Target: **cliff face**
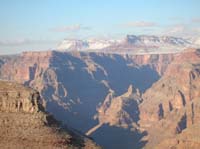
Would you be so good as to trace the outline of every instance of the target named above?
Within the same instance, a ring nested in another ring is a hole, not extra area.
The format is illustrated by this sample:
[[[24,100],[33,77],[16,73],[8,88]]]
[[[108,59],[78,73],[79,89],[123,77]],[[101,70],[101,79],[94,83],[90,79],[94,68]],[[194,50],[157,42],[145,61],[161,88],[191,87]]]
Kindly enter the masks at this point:
[[[149,135],[148,140],[149,141],[147,145],[150,149],[161,141],[163,146],[165,145],[169,145],[171,141],[165,141],[164,143],[163,141],[176,136],[181,140],[182,136],[186,137],[185,133],[181,133],[190,131],[191,127],[195,127],[192,125],[198,125],[200,121],[199,116],[199,112],[198,105],[199,107],[200,87],[200,69],[199,65],[200,61],[200,54],[199,50],[189,50],[177,56],[171,64],[170,64],[163,77],[158,81],[149,89],[145,93],[143,96],[144,101],[140,106],[140,125],[143,129],[148,131]],[[185,138],[185,142],[189,142],[193,143],[192,138]],[[181,145],[178,143],[173,143],[171,138],[172,144]]]
[[[138,89],[135,89],[130,85],[127,92],[120,96],[116,97],[115,98],[114,91],[111,90],[105,98],[105,99],[102,104],[101,103],[97,109],[97,114],[93,117],[96,119],[98,119],[98,125],[95,126],[89,130],[89,131],[85,134],[90,135],[102,126],[102,125],[107,124],[112,127],[112,126],[124,128],[129,128],[133,127],[133,124],[137,124],[139,112],[138,110],[138,106],[142,99],[141,100],[140,94]]]
[[[4,63],[3,60],[0,60],[0,69],[1,67]]]
[[[140,148],[144,147],[145,142],[140,139],[146,134],[138,130],[139,111],[138,107],[141,102],[142,102],[141,95],[138,89],[136,89],[131,85],[130,84],[127,91],[121,95],[117,97],[112,89],[105,98],[105,99],[97,108],[97,113],[94,118],[98,120],[98,124],[91,128],[86,134],[87,135],[91,136],[100,142],[103,147],[108,148],[114,148],[119,149],[124,147],[128,149],[135,148]]]
[[[136,64],[141,65],[150,65],[153,69],[157,71],[160,76],[162,76],[166,70],[168,66],[178,54],[146,54],[142,55],[138,55],[132,56],[131,57]]]
[[[200,60],[199,55],[199,50],[195,50],[191,49],[184,52],[175,54],[145,55],[123,55],[99,53],[61,52],[52,51],[50,52],[26,52],[19,56],[4,62],[1,68],[1,78],[19,82],[37,89],[45,99],[48,111],[54,114],[56,118],[95,138],[99,142],[103,144],[108,148],[118,148],[123,144],[127,148],[142,148],[145,144],[140,143],[143,136],[143,142],[148,141],[146,147],[153,148],[157,146],[183,146],[184,140],[187,140],[187,134],[193,134],[189,131],[193,128],[197,128],[200,118],[198,117],[199,113],[198,103],[200,95],[199,89],[200,69],[199,64]],[[15,111],[28,111],[35,114],[39,108],[30,106],[32,103],[36,103],[36,100],[31,101],[22,106],[16,97],[15,102],[7,104]],[[115,139],[111,142],[101,141],[105,139],[109,140],[108,136]],[[120,135],[125,135],[124,140],[120,137],[114,138]],[[8,93],[13,96],[20,97],[17,93],[14,94]],[[138,87],[138,91],[130,86]],[[137,144],[132,144],[134,139]],[[33,98],[38,99],[35,94]],[[172,137],[176,138],[176,141],[173,140]],[[118,140],[116,144],[114,140]],[[109,136],[111,132],[113,135]]]
[[[149,65],[153,69],[160,75],[164,73],[168,66],[177,54],[157,54],[135,55],[119,55],[115,54],[93,53],[87,53],[73,52],[69,53],[52,51],[47,51],[45,52],[23,52],[21,55],[17,56],[10,57],[6,59],[0,57],[0,64],[3,65],[1,72],[2,73],[1,78],[5,79],[14,80],[18,82],[25,83],[29,83],[39,77],[42,77],[42,74],[48,69],[52,67],[57,63],[65,63],[65,66],[72,70],[76,69],[76,62],[82,62],[82,64],[88,73],[94,77],[94,73],[99,70],[106,75],[108,73],[103,66],[103,63],[99,60],[118,60],[123,61],[130,67]],[[67,57],[67,59],[63,59],[63,55]],[[62,60],[67,60],[63,62]]]
[[[43,105],[42,105],[40,96],[38,92],[29,88],[23,86],[15,83],[0,81],[0,141],[0,148],[66,148],[73,147],[71,148],[85,147],[98,148],[98,146],[88,139],[83,137],[84,136],[79,135],[68,129],[61,129],[58,122],[49,114],[45,113]]]
[[[5,62],[1,69],[1,78],[4,79],[14,81],[25,84],[29,84],[29,80],[30,81],[34,79],[39,79],[43,73],[43,71],[47,69],[49,66],[49,60],[52,55],[52,52],[23,52],[22,54],[16,57],[10,59]],[[37,82],[40,83],[35,87],[38,87],[40,90],[42,86],[43,87],[41,83]]]
[[[83,132],[87,132],[102,122],[106,125],[107,123],[112,124],[108,127],[120,126],[113,129],[117,132],[127,134],[125,130],[120,130],[121,127],[126,128],[132,126],[137,116],[133,116],[132,113],[137,110],[132,111],[130,106],[125,106],[129,104],[134,105],[136,109],[138,105],[134,101],[131,96],[130,100],[127,98],[115,98],[126,93],[130,84],[139,89],[141,93],[142,93],[152,85],[165,71],[168,65],[173,59],[174,55],[170,54],[156,55],[123,55],[99,53],[61,52],[51,51],[46,52],[26,52],[13,59],[5,62],[0,70],[2,79],[6,79],[19,82],[27,85],[38,90],[44,98],[46,103],[47,109],[50,112],[58,119]],[[112,104],[96,119],[92,118],[100,111],[95,108],[102,104],[102,106],[107,104],[106,100],[104,101],[107,95],[119,100],[111,99]],[[102,115],[112,115],[113,112],[116,115],[111,117],[116,120],[110,120]],[[120,141],[125,141],[124,145],[127,145],[126,140],[122,140],[119,138],[118,145],[123,143]],[[101,140],[95,135],[99,133],[94,132],[94,139]],[[115,101],[119,101],[121,108],[115,109],[118,104],[119,103]],[[103,125],[99,130],[106,130]],[[110,91],[114,91],[114,94],[111,95]]]
[[[141,100],[140,94],[138,88],[137,90],[130,85],[126,93],[122,94],[121,96],[115,97],[114,98],[114,93],[112,92],[107,95],[104,101],[101,106],[97,109],[98,113],[96,116],[98,119],[100,124],[107,123],[111,126],[116,126],[126,128],[130,127],[133,123],[137,123],[138,119],[138,113],[139,113],[138,109],[137,105],[138,106],[142,99]]]
[[[200,145],[200,140],[199,142],[200,136],[199,138],[200,134],[200,129],[199,124],[197,125],[193,125],[184,130],[183,131],[182,133],[174,137],[173,139],[171,138],[166,139],[160,143],[156,146],[157,149],[162,148],[171,148],[173,147],[178,149],[187,148],[198,149]]]
[[[0,87],[0,111],[3,112],[17,112],[32,113],[36,113],[39,111],[44,111],[42,104],[40,102],[41,100],[40,99],[39,92],[37,92],[28,88],[24,88],[23,86],[17,84],[4,82],[1,82]]]
[[[25,52],[16,58],[8,61],[1,67],[1,78],[3,79],[10,80],[22,83],[37,89],[46,100],[47,106],[47,110],[53,113],[57,119],[70,123],[70,125],[76,128],[81,128],[84,132],[94,126],[98,122],[92,118],[96,113],[96,106],[105,99],[110,90],[114,90],[117,97],[118,96],[124,93],[130,84],[135,85],[142,93],[148,88],[159,78],[159,74],[164,72],[167,66],[158,66],[162,60],[164,64],[170,63],[171,55],[167,56],[163,55],[159,56],[159,55],[134,56],[110,54],[96,53],[64,52],[49,51],[45,52]],[[84,125],[82,125],[81,121],[85,121],[88,122]]]

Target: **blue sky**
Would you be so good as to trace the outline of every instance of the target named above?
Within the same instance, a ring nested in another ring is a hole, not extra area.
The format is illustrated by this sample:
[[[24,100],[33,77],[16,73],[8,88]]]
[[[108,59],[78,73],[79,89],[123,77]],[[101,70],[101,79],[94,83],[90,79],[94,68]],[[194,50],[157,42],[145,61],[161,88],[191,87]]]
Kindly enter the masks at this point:
[[[22,51],[55,48],[60,41],[65,38],[78,38],[82,39],[91,38],[122,38],[127,34],[145,34],[168,35],[188,37],[199,36],[200,34],[200,0],[0,0],[0,54],[9,53],[16,53]]]

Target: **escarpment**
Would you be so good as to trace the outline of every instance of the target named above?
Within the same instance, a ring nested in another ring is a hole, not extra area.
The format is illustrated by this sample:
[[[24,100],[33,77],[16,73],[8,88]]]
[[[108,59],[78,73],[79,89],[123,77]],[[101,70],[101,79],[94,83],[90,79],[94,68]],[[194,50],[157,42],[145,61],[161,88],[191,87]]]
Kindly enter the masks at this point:
[[[2,59],[6,59],[0,57],[0,62],[2,66],[1,71],[1,78],[16,81],[22,83],[26,83],[30,84],[34,80],[39,77],[42,77],[43,73],[49,68],[53,67],[56,63],[58,64],[64,60],[62,56],[66,56],[67,58],[65,62],[64,61],[65,66],[72,70],[76,69],[76,62],[82,62],[82,66],[85,66],[86,71],[95,78],[95,71],[102,71],[103,75],[108,75],[103,63],[101,62],[103,59],[111,61],[112,60],[118,60],[126,63],[126,65],[130,67],[148,65],[154,69],[157,73],[161,75],[164,73],[168,66],[177,54],[157,54],[135,55],[119,55],[115,54],[97,53],[91,53],[71,52],[67,52],[47,51],[42,52],[23,52],[22,54],[7,58],[6,62],[4,64]]]
[[[0,81],[0,148],[11,148],[15,149],[20,148],[77,148],[100,148],[96,144],[84,136],[75,132],[66,127],[61,126],[60,123],[47,113],[45,111],[42,101],[38,92],[32,89],[13,82]]]
[[[0,111],[3,112],[17,112],[32,113],[36,113],[40,111],[44,111],[44,109],[42,103],[39,103],[43,101],[40,98],[39,92],[24,87],[18,84],[13,83],[1,82],[0,91]]]
[[[174,61],[170,64],[163,77],[158,81],[149,89],[145,93],[143,96],[143,103],[139,106],[140,112],[140,127],[149,133],[147,147],[154,148],[158,143],[161,146],[173,147],[173,144],[178,147],[182,146],[184,144],[175,142],[171,138],[175,137],[180,138],[180,143],[184,137],[187,144],[191,143],[191,145],[197,141],[190,138],[185,138],[185,132],[191,131],[191,127],[194,127],[194,125],[199,125],[199,109],[197,108],[199,104],[200,92],[200,64],[200,54],[199,50],[188,50],[178,55]],[[197,131],[200,129],[198,127]],[[197,135],[200,136],[200,134]]]
[[[163,58],[161,57],[167,57],[170,63],[171,56],[164,55],[146,56],[123,55],[100,53],[65,52],[49,51],[44,52],[24,52],[16,58],[8,61],[2,65],[0,78],[2,79],[14,81],[24,84],[36,89],[40,92],[42,97],[46,100],[47,110],[55,115],[56,118],[67,123],[76,128],[81,128],[84,133],[98,122],[92,118],[96,113],[96,106],[105,99],[105,97],[109,92],[109,90],[114,90],[117,97],[118,96],[124,93],[130,84],[136,86],[143,92],[152,85],[152,83],[158,80],[160,71],[157,73],[157,66]],[[81,125],[81,121],[86,121],[85,125]]]
[[[188,49],[180,53],[168,54],[121,55],[104,53],[64,52],[51,51],[43,52],[27,52],[20,55],[1,64],[0,74],[0,78],[19,82],[38,90],[44,98],[47,106],[47,110],[53,114],[56,118],[65,123],[80,130],[88,135],[93,137],[99,143],[108,148],[121,148],[125,146],[127,148],[171,148],[175,147],[179,148],[190,145],[195,147],[199,145],[198,139],[199,133],[199,125],[200,119],[199,115],[200,79],[200,54],[198,49]],[[38,96],[36,91],[33,96],[27,95],[33,98],[24,105],[17,99],[25,93],[17,94],[19,93],[6,92],[4,97],[6,100],[8,95],[16,98],[13,103],[7,103],[8,109],[5,109],[5,103],[1,103],[2,106],[1,111],[5,111],[9,109],[13,112],[20,111],[24,113],[35,114],[41,107],[35,106]],[[194,129],[198,131],[191,131]]]
[[[104,101],[101,106],[97,109],[98,113],[96,116],[98,119],[100,124],[107,123],[112,126],[124,127],[125,128],[130,127],[133,123],[137,123],[138,117],[138,113],[139,113],[138,109],[138,105],[141,101],[140,92],[136,89],[130,85],[126,93],[122,94],[121,96],[115,97],[114,98],[114,93],[112,92],[107,95]]]

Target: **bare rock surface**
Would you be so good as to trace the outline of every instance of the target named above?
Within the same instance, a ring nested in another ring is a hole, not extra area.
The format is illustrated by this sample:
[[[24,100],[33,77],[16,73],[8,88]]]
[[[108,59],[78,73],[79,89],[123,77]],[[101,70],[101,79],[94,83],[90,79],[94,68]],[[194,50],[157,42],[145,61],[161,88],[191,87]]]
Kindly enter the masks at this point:
[[[140,112],[140,127],[148,132],[148,136],[146,138],[148,141],[147,148],[154,148],[157,144],[159,148],[169,148],[174,146],[178,148],[185,147],[197,148],[200,142],[199,138],[200,134],[190,130],[195,129],[199,133],[199,118],[200,84],[200,54],[199,50],[189,49],[177,56],[174,60],[169,66],[162,78],[154,84],[151,88],[147,90],[143,96],[143,103],[139,106]],[[193,133],[196,137],[190,137]]]
[[[44,107],[42,101],[38,92],[32,89],[13,82],[0,81],[0,148],[5,148],[3,149],[10,148],[15,149],[22,148],[20,149],[27,148],[47,148],[45,149],[53,148],[57,149],[70,148],[100,148],[94,143],[89,139],[66,127],[61,127],[60,123],[56,120],[52,116],[45,112]]]

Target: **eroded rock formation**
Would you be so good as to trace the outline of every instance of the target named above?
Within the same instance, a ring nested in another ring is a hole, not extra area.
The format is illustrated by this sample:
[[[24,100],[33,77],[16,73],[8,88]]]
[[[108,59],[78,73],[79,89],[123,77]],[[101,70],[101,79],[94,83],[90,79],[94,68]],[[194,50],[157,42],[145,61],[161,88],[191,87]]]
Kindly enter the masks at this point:
[[[0,81],[0,148],[5,148],[3,149],[10,148],[14,149],[21,148],[48,148],[46,149],[53,148],[99,148],[97,145],[87,138],[73,131],[66,127],[62,128],[60,124],[50,115],[45,112],[44,107],[41,102],[42,102],[40,96],[38,92],[34,90],[15,83],[11,82]]]
[[[148,88],[159,78],[159,74],[164,72],[167,65],[159,67],[161,60],[165,61],[164,64],[170,63],[170,61],[174,56],[169,55],[146,55],[136,56],[99,53],[62,52],[52,51],[48,51],[44,52],[24,52],[16,58],[8,61],[2,65],[1,71],[1,78],[4,79],[18,82],[32,87],[38,90],[45,99],[47,104],[47,110],[53,113],[57,119],[67,122],[72,126],[85,132],[97,123],[93,118],[96,113],[96,108],[99,103],[103,101],[110,90],[114,90],[116,97],[124,93],[130,84],[135,85],[142,93]],[[88,122],[84,125],[80,122],[82,121]]]
[[[57,119],[69,124],[74,127],[95,137],[99,140],[106,138],[103,134],[110,131],[115,134],[124,134],[129,137],[124,139],[125,143],[120,143],[120,137],[117,142],[124,145],[129,138],[129,148],[133,147],[132,140],[136,142],[134,148],[140,148],[144,147],[149,148],[164,148],[189,146],[196,147],[199,145],[198,139],[198,127],[200,120],[199,116],[200,78],[200,65],[199,50],[191,49],[181,53],[171,54],[122,55],[99,53],[61,52],[52,51],[50,52],[28,52],[2,63],[1,72],[1,78],[19,82],[37,89],[46,100],[48,110],[55,115]],[[38,107],[29,107],[29,102],[24,107],[16,100],[14,104],[8,104],[11,109],[15,107],[15,111],[32,111],[32,113],[37,113]],[[131,86],[139,89],[140,93],[133,88]],[[145,143],[141,144],[142,136]],[[197,136],[190,137],[193,133]],[[117,147],[109,145],[105,147]],[[191,131],[195,128],[197,132]],[[92,118],[96,115],[96,119]]]
[[[109,93],[102,104],[98,109],[98,113],[96,116],[98,119],[100,124],[107,123],[111,126],[115,126],[127,128],[131,126],[133,122],[134,123],[137,123],[139,113],[138,109],[138,105],[141,101],[143,99],[141,99],[139,90],[132,87],[132,85],[130,85],[126,93],[122,94],[121,96],[115,97],[114,96],[114,92]]]
[[[157,144],[162,143],[158,146],[168,146],[169,148],[175,146],[179,147],[188,146],[191,142],[191,146],[195,146],[196,142],[199,146],[199,142],[192,138],[187,138],[187,133],[190,134],[191,127],[195,127],[199,125],[199,113],[200,83],[200,69],[199,65],[200,61],[200,51],[191,49],[184,52],[177,56],[171,64],[170,64],[163,77],[158,81],[149,89],[145,93],[143,96],[144,101],[140,106],[140,127],[147,131],[149,134],[147,147],[154,148]],[[172,139],[173,137],[177,137],[177,139]],[[200,135],[200,133],[198,133],[198,138]],[[178,139],[180,141],[174,141]],[[198,127],[197,131],[200,129]]]

